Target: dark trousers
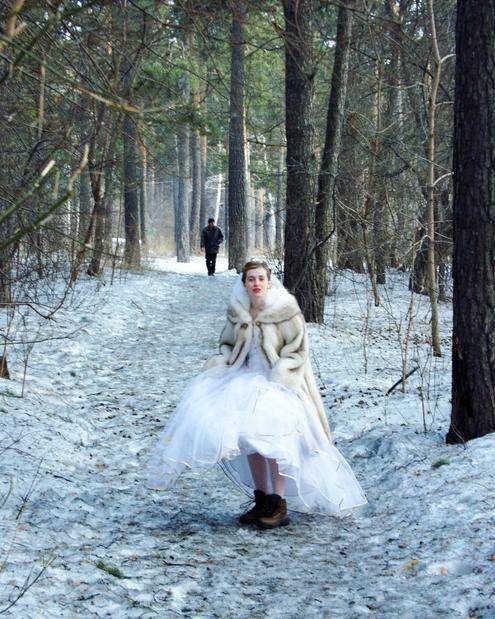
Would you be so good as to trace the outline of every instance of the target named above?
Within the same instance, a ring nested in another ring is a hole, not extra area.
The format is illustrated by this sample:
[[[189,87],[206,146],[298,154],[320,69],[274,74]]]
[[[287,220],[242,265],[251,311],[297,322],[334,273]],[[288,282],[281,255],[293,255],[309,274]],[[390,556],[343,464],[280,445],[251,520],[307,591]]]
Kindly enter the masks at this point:
[[[206,265],[208,270],[208,274],[212,276],[215,272],[216,264],[217,253],[206,253]]]

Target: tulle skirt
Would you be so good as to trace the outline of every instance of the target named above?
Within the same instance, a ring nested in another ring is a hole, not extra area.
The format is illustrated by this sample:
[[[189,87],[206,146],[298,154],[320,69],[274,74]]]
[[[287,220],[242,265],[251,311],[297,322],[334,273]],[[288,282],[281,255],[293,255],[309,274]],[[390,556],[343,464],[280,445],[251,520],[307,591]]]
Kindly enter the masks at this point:
[[[342,514],[352,508],[366,503],[366,498],[350,467],[342,455],[328,440],[311,403],[280,384],[269,381],[266,374],[245,368],[217,367],[205,371],[191,381],[167,426],[160,436],[150,462],[148,481],[152,488],[169,489],[185,469],[205,469],[219,463],[228,476],[249,495],[255,489],[247,457],[254,452],[277,461],[280,474],[285,477],[285,496],[289,508],[297,511]]]

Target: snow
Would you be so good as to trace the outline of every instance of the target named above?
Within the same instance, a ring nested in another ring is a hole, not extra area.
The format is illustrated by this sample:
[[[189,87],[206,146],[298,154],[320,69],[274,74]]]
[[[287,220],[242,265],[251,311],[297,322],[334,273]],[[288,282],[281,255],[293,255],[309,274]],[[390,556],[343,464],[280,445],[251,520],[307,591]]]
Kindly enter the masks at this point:
[[[207,278],[202,257],[180,265],[173,259],[154,259],[143,272],[130,273],[102,287],[89,280],[78,283],[78,301],[57,313],[55,321],[47,322],[26,310],[27,339],[38,332],[43,341],[35,345],[29,357],[23,398],[22,385],[26,346],[19,344],[9,357],[12,380],[0,380],[0,612],[28,588],[4,616],[20,618],[87,617],[301,618],[495,618],[494,466],[495,435],[489,435],[462,446],[447,446],[443,440],[449,424],[451,304],[441,304],[443,358],[432,358],[429,345],[430,316],[427,298],[414,297],[410,333],[407,339],[409,295],[406,276],[390,273],[386,287],[381,287],[382,305],[374,308],[366,278],[347,272],[335,276],[324,326],[310,325],[311,352],[336,444],[351,464],[370,502],[347,519],[293,513],[291,526],[271,532],[239,527],[236,520],[245,499],[217,467],[203,475],[187,472],[173,490],[163,493],[148,490],[144,482],[145,465],[155,441],[187,382],[215,349],[234,276],[220,255],[217,276]],[[401,375],[404,340],[409,340],[408,370],[418,367],[402,393],[400,385],[385,395]],[[105,570],[117,567],[122,578]]]

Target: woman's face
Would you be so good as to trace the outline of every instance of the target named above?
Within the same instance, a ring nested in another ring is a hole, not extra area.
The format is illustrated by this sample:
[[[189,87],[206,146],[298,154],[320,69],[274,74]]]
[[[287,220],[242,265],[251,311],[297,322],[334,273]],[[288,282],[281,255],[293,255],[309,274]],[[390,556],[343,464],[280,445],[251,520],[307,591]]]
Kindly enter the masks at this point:
[[[246,279],[244,284],[250,298],[251,302],[256,301],[263,301],[265,298],[270,284],[266,270],[262,267],[249,270],[246,274]]]

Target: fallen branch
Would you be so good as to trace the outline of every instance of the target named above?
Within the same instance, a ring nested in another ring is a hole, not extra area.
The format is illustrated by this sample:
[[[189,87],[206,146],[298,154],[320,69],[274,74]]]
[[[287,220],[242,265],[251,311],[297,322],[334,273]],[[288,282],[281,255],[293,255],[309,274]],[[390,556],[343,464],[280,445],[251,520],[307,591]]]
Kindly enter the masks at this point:
[[[395,388],[406,380],[414,373],[419,369],[419,366],[416,366],[403,377],[402,377],[395,383],[392,386],[386,393],[386,396],[390,395]]]

